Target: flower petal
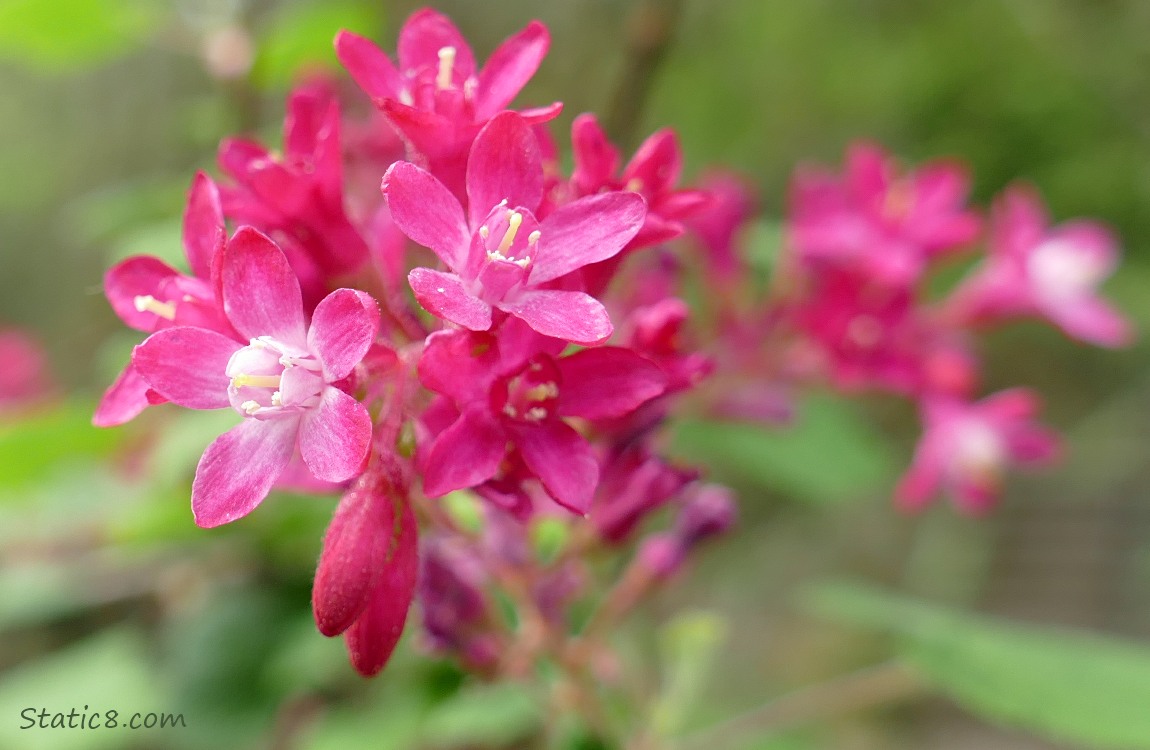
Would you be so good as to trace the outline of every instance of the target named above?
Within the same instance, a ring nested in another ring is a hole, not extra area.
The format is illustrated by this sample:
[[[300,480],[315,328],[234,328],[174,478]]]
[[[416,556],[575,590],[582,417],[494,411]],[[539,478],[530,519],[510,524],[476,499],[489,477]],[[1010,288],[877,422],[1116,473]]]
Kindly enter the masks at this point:
[[[503,42],[490,56],[479,74],[476,89],[476,117],[481,120],[503,110],[515,97],[536,72],[550,45],[550,37],[546,26],[538,21],[531,21],[523,30]]]
[[[429,8],[412,13],[400,31],[397,48],[400,71],[411,71],[426,67],[438,68],[439,62],[439,51],[446,47],[454,48],[453,78],[465,80],[475,73],[475,62],[470,46],[454,24],[445,16]]]
[[[385,666],[402,634],[407,615],[414,595],[418,574],[418,525],[409,505],[405,505],[401,518],[393,554],[386,563],[376,587],[371,593],[366,609],[345,634],[346,645],[354,668],[365,678],[376,674]]]
[[[563,384],[559,391],[558,412],[564,416],[577,416],[589,419],[604,419],[624,416],[664,392],[668,378],[656,364],[630,350],[618,347],[603,347],[594,349],[587,349],[557,360]]]
[[[369,40],[346,30],[340,30],[334,41],[337,57],[363,91],[377,101],[386,98],[398,98],[405,87],[405,81],[390,59],[376,44]]]
[[[123,322],[134,329],[149,332],[154,331],[166,321],[151,311],[136,309],[136,298],[146,296],[159,297],[170,280],[181,275],[178,271],[156,258],[149,256],[135,256],[126,259],[115,265],[105,273],[104,281],[105,293],[113,309]]]
[[[543,179],[542,156],[538,141],[528,124],[516,112],[503,112],[490,120],[477,136],[471,149],[467,165],[466,182],[471,227],[477,227],[500,202],[506,200],[509,208],[523,207],[533,211],[538,207],[543,195]]]
[[[98,405],[92,420],[93,425],[99,427],[110,427],[124,424],[138,416],[150,403],[148,396],[149,386],[132,364],[129,363],[105,393]]]
[[[499,303],[499,308],[520,318],[538,333],[583,345],[594,345],[605,341],[614,331],[607,311],[599,301],[587,294],[580,292],[557,290],[526,291],[515,299]]]
[[[300,346],[305,344],[305,325],[300,284],[285,255],[273,241],[253,228],[244,226],[237,231],[225,248],[222,264],[223,299],[225,311],[230,321],[240,334],[247,337],[271,336],[285,343]]]
[[[572,123],[572,142],[574,166],[571,179],[579,194],[592,194],[610,182],[618,169],[620,158],[619,151],[610,141],[593,114],[585,113],[577,116]]]
[[[641,196],[632,192],[613,192],[586,197],[557,209],[541,223],[538,255],[531,268],[529,283],[534,286],[559,277],[591,263],[601,261],[616,255],[636,234],[643,225],[647,211],[645,202]]]
[[[424,493],[429,497],[439,497],[451,491],[473,487],[493,477],[497,472],[505,454],[507,437],[500,425],[490,416],[485,403],[465,410],[457,421],[436,437],[428,454],[424,474]]]
[[[307,336],[308,348],[320,357],[325,378],[330,383],[346,377],[363,358],[372,345],[379,328],[380,316],[378,304],[371,295],[361,291],[349,289],[339,289],[326,296],[315,309]]]
[[[225,371],[231,357],[242,345],[218,333],[205,329],[180,326],[160,331],[151,335],[132,352],[132,365],[153,390],[165,398],[186,408],[199,409],[223,408],[229,405],[228,393],[229,379]]]
[[[1052,309],[1047,311],[1047,315],[1062,328],[1065,333],[1076,339],[1102,347],[1117,348],[1129,345],[1134,340],[1134,330],[1129,321],[1106,302],[1100,299],[1088,297],[1056,310]]]
[[[202,172],[197,172],[190,189],[187,205],[183,219],[183,244],[188,262],[194,276],[206,280],[210,280],[213,260],[223,249],[226,238],[226,230],[219,192],[217,187],[210,177]]]
[[[290,417],[270,420],[244,419],[241,423],[216,439],[205,451],[197,468],[192,490],[192,507],[196,524],[204,528],[209,528],[233,521],[248,514],[264,499],[291,459],[295,446],[299,421]]]
[[[499,350],[494,336],[488,333],[451,329],[435,331],[427,338],[418,365],[418,372],[421,383],[430,390],[448,396],[457,404],[472,403],[486,397],[492,380],[495,376],[499,362]]]
[[[413,241],[431,249],[450,269],[457,270],[464,268],[471,239],[462,208],[452,193],[432,175],[409,162],[398,162],[390,167],[384,175],[382,186],[394,223]]]
[[[513,428],[513,437],[526,465],[540,480],[549,493],[556,501],[577,514],[587,514],[599,479],[599,466],[591,447],[581,435],[561,420],[548,420],[536,425],[525,426],[517,425]]]
[[[469,292],[464,286],[461,279],[456,275],[425,268],[415,268],[409,273],[408,280],[420,305],[436,316],[475,331],[489,330],[492,323],[492,315],[491,306]]]
[[[362,471],[369,450],[372,433],[371,417],[366,408],[353,397],[334,387],[328,386],[323,389],[319,404],[305,411],[300,421],[299,446],[304,461],[313,474],[321,481],[342,482],[352,478]]]

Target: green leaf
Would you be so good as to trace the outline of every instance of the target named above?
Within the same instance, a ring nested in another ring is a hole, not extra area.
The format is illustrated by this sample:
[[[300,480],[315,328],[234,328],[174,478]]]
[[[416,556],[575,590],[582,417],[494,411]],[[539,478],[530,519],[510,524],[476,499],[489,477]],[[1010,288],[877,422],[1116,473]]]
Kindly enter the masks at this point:
[[[381,19],[374,5],[360,2],[335,1],[321,3],[289,5],[274,17],[262,34],[258,52],[252,71],[252,78],[257,85],[267,88],[287,88],[305,69],[317,67],[334,70],[339,68],[332,41],[339,30],[345,29],[367,36],[375,36],[381,25]]]
[[[0,423],[0,489],[19,487],[48,477],[49,472],[64,464],[73,463],[82,458],[97,459],[110,454],[119,442],[120,437],[116,432],[92,427],[91,422],[94,407],[88,402],[75,401],[63,403],[20,420]]]
[[[63,72],[120,56],[140,45],[163,18],[164,4],[132,0],[5,0],[0,6],[0,57],[50,72]]]
[[[888,443],[840,399],[814,395],[803,402],[796,424],[776,428],[754,423],[682,420],[673,434],[673,451],[688,462],[706,464],[727,476],[765,488],[783,490],[803,500],[819,503],[833,503],[853,498],[891,484],[896,472],[896,462]]]
[[[1150,648],[1140,644],[1067,629],[1025,625],[963,613],[857,585],[839,584],[818,587],[808,599],[812,607],[821,613],[862,626],[888,630],[904,636],[900,648],[903,658],[918,668],[929,681],[967,709],[987,719],[1088,747],[1121,750],[1150,747]]]
[[[542,720],[542,711],[537,695],[529,686],[518,683],[505,683],[498,685],[483,685],[464,689],[440,705],[427,717],[423,733],[424,741],[433,745],[453,746],[465,744],[469,746],[506,746],[525,738],[538,728]]]
[[[653,710],[652,721],[657,732],[664,737],[674,735],[690,722],[692,710],[703,696],[707,676],[718,650],[726,639],[727,621],[713,612],[697,611],[680,614],[660,632],[660,650],[664,668],[663,689]]]

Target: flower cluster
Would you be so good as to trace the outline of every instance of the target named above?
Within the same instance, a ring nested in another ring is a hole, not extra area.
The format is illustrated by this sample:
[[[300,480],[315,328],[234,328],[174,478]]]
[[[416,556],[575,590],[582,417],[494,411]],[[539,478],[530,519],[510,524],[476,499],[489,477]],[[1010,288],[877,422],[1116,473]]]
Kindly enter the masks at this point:
[[[683,187],[681,146],[670,129],[652,134],[626,163],[592,115],[576,116],[570,137],[574,167],[565,177],[546,126],[562,105],[507,110],[548,51],[548,31],[536,21],[503,43],[480,69],[460,32],[442,14],[422,9],[400,31],[397,63],[367,39],[341,31],[335,51],[374,110],[366,117],[347,114],[334,83],[307,81],[290,94],[281,150],[243,139],[226,140],[219,151],[220,180],[196,175],[184,217],[185,272],[148,256],[127,259],[106,273],[108,301],[126,324],[147,334],[97,408],[97,425],[121,425],[155,404],[234,411],[237,425],[206,447],[190,492],[196,524],[209,528],[241,519],[278,486],[343,494],[323,542],[312,595],[320,632],[344,636],[355,668],[367,676],[384,667],[418,599],[427,644],[486,674],[524,674],[541,654],[566,664],[594,653],[596,636],[642,594],[674,575],[702,541],[728,530],[735,518],[734,493],[665,457],[664,425],[684,409],[777,422],[790,413],[795,386],[821,377],[844,389],[876,387],[918,400],[928,429],[912,468],[897,492],[904,505],[919,505],[944,484],[970,509],[990,503],[1003,464],[1049,459],[1056,444],[1033,422],[1034,397],[1021,390],[972,401],[978,371],[970,340],[977,329],[1021,314],[1045,317],[1080,339],[1112,346],[1126,340],[1127,328],[1093,293],[1114,262],[1113,240],[1093,223],[1049,228],[1035,197],[1020,188],[1006,193],[992,217],[989,256],[943,303],[928,301],[921,287],[931,265],[977,240],[983,221],[964,206],[967,179],[955,165],[934,165],[904,176],[873,146],[852,149],[846,176],[800,173],[779,279],[765,299],[744,294],[752,277],[738,243],[754,202],[739,179],[719,172]],[[613,589],[584,629],[568,633],[571,605],[590,595],[585,553],[595,548],[636,551]],[[700,322],[686,302],[685,272],[697,268],[714,310]],[[495,588],[518,610],[511,623],[500,615]]]

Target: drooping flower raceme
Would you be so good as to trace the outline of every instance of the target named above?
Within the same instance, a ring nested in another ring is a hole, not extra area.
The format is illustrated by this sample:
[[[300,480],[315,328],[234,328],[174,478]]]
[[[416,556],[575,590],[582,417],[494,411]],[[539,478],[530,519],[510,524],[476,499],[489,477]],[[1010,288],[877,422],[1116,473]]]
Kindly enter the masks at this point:
[[[241,228],[228,243],[221,262],[222,301],[229,321],[245,343],[207,328],[179,326],[157,331],[134,350],[131,362],[149,386],[164,398],[189,409],[234,408],[244,421],[209,445],[198,466],[191,496],[197,524],[208,528],[243,517],[262,501],[298,450],[309,470],[321,481],[342,482],[353,478],[364,466],[373,429],[366,407],[340,387],[371,346],[379,326],[377,303],[364,292],[344,288],[329,294],[316,308],[309,327],[306,322],[299,284],[285,256],[269,239],[250,228]]]
[[[584,292],[554,287],[556,281],[586,265],[612,257],[641,229],[646,211],[643,199],[633,192],[610,192],[591,196],[560,207],[541,221],[532,213],[542,200],[543,172],[539,146],[526,121],[510,111],[494,118],[477,136],[468,161],[467,176],[468,213],[442,183],[416,165],[400,161],[384,175],[383,190],[396,225],[414,241],[433,250],[452,272],[416,267],[408,277],[419,304],[437,316],[474,331],[491,329],[495,310],[517,317],[542,334],[585,345],[601,344],[614,330],[604,305]]]

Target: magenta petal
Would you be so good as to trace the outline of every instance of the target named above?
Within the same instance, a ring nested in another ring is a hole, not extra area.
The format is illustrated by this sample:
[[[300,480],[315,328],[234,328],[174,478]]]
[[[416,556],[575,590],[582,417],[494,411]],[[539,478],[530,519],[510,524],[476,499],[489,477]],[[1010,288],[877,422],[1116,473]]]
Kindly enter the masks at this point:
[[[563,106],[563,102],[553,102],[552,104],[543,106],[517,110],[518,114],[524,118],[530,125],[536,125],[548,122],[554,119],[562,112]]]
[[[294,452],[299,421],[290,417],[266,420],[247,419],[218,438],[206,449],[197,468],[192,490],[192,507],[196,524],[204,528],[210,528],[244,517],[264,499],[288,464]]]
[[[507,437],[500,425],[491,418],[484,404],[464,411],[458,420],[436,438],[428,454],[424,474],[424,493],[430,497],[439,497],[452,491],[473,487],[491,478],[497,473],[506,451]]]
[[[947,458],[943,450],[946,446],[930,434],[925,434],[916,451],[911,465],[898,482],[895,492],[895,502],[898,507],[906,511],[917,511],[924,507],[939,490],[943,482]]]
[[[563,384],[559,391],[558,414],[593,419],[604,419],[624,416],[651,399],[663,393],[667,383],[667,377],[657,365],[632,351],[617,347],[604,347],[593,349],[587,349],[557,360]]]
[[[92,422],[96,427],[109,427],[121,425],[135,418],[150,404],[147,395],[150,387],[133,366],[129,363],[105,393],[96,409]]]
[[[271,336],[285,343],[301,346],[305,343],[305,325],[300,284],[282,250],[271,240],[253,228],[245,226],[240,228],[228,243],[224,252],[222,270],[223,298],[225,311],[230,321],[239,333],[247,337]]]
[[[324,481],[341,482],[351,479],[361,472],[367,457],[372,435],[371,417],[366,408],[353,397],[329,385],[323,389],[319,404],[305,411],[300,421],[299,446],[303,459],[316,478]]]
[[[491,306],[472,294],[465,288],[461,279],[456,275],[425,268],[415,268],[409,274],[408,279],[417,300],[424,308],[436,316],[475,331],[489,330],[492,323],[492,315]]]
[[[527,291],[512,301],[499,303],[499,308],[520,318],[538,333],[583,345],[594,345],[605,341],[614,331],[607,311],[599,301],[587,294],[580,292],[556,290]]]
[[[163,330],[151,335],[132,352],[132,365],[152,388],[163,397],[186,408],[199,409],[223,408],[229,405],[228,391],[229,379],[225,372],[229,359],[242,345],[221,334],[205,329],[180,326]]]
[[[577,116],[572,123],[572,140],[574,167],[572,181],[580,193],[587,194],[593,193],[613,179],[619,165],[619,152],[610,141],[593,114],[585,113]]]
[[[658,131],[647,138],[640,146],[620,177],[624,185],[638,179],[640,185],[640,189],[652,195],[671,189],[678,182],[682,167],[682,152],[673,129],[666,128]]]
[[[335,38],[335,50],[340,61],[363,91],[373,99],[398,98],[405,86],[404,79],[384,52],[370,40],[342,29]]]
[[[490,56],[479,75],[476,90],[476,117],[481,120],[498,112],[507,106],[536,72],[549,47],[550,39],[546,26],[538,21],[531,21],[522,31],[504,41]]]
[[[149,256],[134,256],[120,262],[107,271],[104,279],[105,293],[113,309],[125,324],[138,330],[152,332],[165,321],[152,312],[137,310],[135,298],[143,296],[157,296],[169,280],[181,274],[157,258]]]
[[[430,390],[448,396],[456,403],[476,402],[487,397],[491,381],[495,376],[499,362],[499,350],[494,336],[487,333],[451,329],[436,331],[427,337],[418,365],[419,378],[423,385]],[[500,328],[501,335],[506,328]]]
[[[525,426],[516,425],[513,434],[516,444],[527,466],[540,480],[551,496],[558,502],[576,514],[587,514],[599,479],[599,466],[591,447],[581,435],[561,420],[548,420],[537,425]]]
[[[219,192],[213,180],[202,172],[197,172],[191,187],[183,220],[183,243],[192,273],[197,277],[206,280],[210,279],[213,259],[222,251],[226,238],[226,230]]]
[[[394,224],[416,243],[429,248],[445,263],[454,270],[462,269],[465,265],[471,238],[462,208],[449,190],[433,176],[411,163],[399,162],[390,167],[384,175],[382,186]]]
[[[1051,310],[1048,314],[1067,334],[1075,338],[1098,346],[1116,348],[1129,345],[1134,337],[1133,327],[1125,318],[1107,303],[1099,299],[1086,298],[1056,310]]]
[[[380,478],[365,476],[342,497],[325,534],[322,551],[315,575],[312,593],[313,612],[318,629],[324,635],[330,637],[344,633],[365,610],[382,574],[392,542],[395,516],[395,503],[387,483]]]
[[[538,256],[532,265],[529,279],[530,285],[537,285],[564,275],[591,263],[602,261],[615,255],[636,235],[643,224],[647,211],[645,202],[641,196],[632,192],[613,192],[586,197],[561,207],[548,216],[541,224]]]
[[[540,204],[543,192],[543,179],[542,156],[538,141],[530,126],[516,112],[503,112],[490,120],[476,137],[468,159],[466,181],[471,227],[477,227],[497,204],[505,200],[509,208],[524,207],[532,211]]]
[[[405,23],[399,34],[397,55],[400,69],[404,71],[417,70],[426,66],[436,68],[439,63],[439,51],[447,46],[455,50],[453,70],[455,79],[465,80],[474,74],[475,68],[473,53],[465,39],[452,22],[445,16],[429,8],[425,8],[412,14]]]
[[[338,289],[322,299],[314,311],[307,338],[308,348],[321,358],[325,379],[330,383],[346,377],[363,358],[371,347],[379,328],[380,315],[378,305],[373,297],[365,292],[349,289]]]
[[[407,615],[414,595],[418,576],[418,525],[409,505],[405,506],[401,518],[397,536],[393,545],[394,551],[386,563],[376,587],[370,594],[366,609],[346,632],[346,645],[354,668],[365,677],[375,675],[385,666],[402,634]]]

